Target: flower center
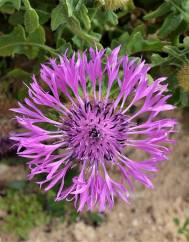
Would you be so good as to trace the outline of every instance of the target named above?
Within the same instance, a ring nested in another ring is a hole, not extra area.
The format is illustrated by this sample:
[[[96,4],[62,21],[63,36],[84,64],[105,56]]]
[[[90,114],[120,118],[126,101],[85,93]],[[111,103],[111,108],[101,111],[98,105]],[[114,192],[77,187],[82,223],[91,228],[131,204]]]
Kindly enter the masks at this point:
[[[100,134],[99,130],[95,129],[97,128],[92,128],[92,129],[89,133],[89,135],[91,138],[98,139],[100,138]]]
[[[91,162],[107,159],[106,160],[113,160],[116,155],[116,151],[121,151],[125,145],[127,128],[128,126],[127,117],[119,112],[115,111],[111,103],[95,102],[90,102],[85,102],[85,105],[72,108],[71,113],[63,124],[63,129],[66,135],[65,139],[67,142],[67,147],[72,150],[73,157],[79,160],[88,160]]]

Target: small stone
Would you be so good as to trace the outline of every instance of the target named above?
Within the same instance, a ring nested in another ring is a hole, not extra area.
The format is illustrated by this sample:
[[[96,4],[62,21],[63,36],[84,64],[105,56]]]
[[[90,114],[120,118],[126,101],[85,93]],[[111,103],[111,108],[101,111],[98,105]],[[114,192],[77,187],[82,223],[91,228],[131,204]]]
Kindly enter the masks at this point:
[[[136,219],[135,219],[132,221],[132,225],[136,227],[139,225],[139,221]]]
[[[86,225],[82,222],[80,222],[75,225],[75,230],[74,228],[73,234],[76,240],[76,241],[83,242],[92,242],[96,241],[96,234],[95,229],[91,227]]]
[[[4,175],[9,169],[9,166],[5,164],[0,164],[0,176]]]
[[[7,212],[4,210],[0,210],[0,217],[1,219],[6,217],[7,216]],[[1,241],[0,240],[0,242],[1,242]]]

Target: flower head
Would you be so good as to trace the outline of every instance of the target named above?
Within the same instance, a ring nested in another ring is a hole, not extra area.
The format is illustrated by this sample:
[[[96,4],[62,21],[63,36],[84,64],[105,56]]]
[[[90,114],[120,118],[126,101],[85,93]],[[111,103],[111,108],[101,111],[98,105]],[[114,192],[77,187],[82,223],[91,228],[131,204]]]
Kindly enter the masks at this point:
[[[33,75],[33,81],[28,88],[29,97],[25,99],[25,104],[19,103],[19,108],[13,109],[18,115],[16,120],[28,131],[14,135],[13,139],[19,143],[18,154],[29,159],[28,165],[30,170],[29,179],[43,173],[43,179],[37,182],[47,191],[58,185],[56,200],[73,199],[79,212],[85,207],[92,211],[96,208],[100,211],[104,211],[106,207],[113,207],[115,197],[119,197],[127,202],[129,197],[129,191],[133,190],[133,180],[137,180],[149,188],[153,188],[151,180],[152,173],[157,171],[157,164],[166,159],[170,150],[166,145],[172,141],[169,137],[170,133],[174,132],[175,120],[164,118],[158,120],[157,116],[160,112],[173,109],[172,105],[166,103],[170,95],[163,95],[167,90],[167,84],[164,83],[166,78],[160,78],[149,84],[147,74],[150,68],[144,61],[138,64],[135,59],[129,60],[128,56],[118,57],[120,47],[116,47],[107,57],[104,50],[95,50],[91,49],[86,53],[73,54],[72,58],[67,58],[66,54],[57,62],[53,59],[47,64],[41,66],[40,78],[44,82],[40,84]],[[143,160],[139,161],[130,158],[127,154],[130,147],[143,151],[147,154]],[[67,185],[65,181],[70,171],[76,168],[77,172],[72,178],[71,184]],[[112,172],[118,173],[117,178],[113,178]]]

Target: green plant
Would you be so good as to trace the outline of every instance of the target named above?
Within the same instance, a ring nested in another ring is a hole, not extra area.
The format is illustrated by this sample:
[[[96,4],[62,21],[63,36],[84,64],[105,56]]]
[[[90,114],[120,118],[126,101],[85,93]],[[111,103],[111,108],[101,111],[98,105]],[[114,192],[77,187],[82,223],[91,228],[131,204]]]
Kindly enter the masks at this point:
[[[58,2],[47,0],[38,1],[36,0],[2,0],[0,3],[0,16],[1,20],[0,27],[0,46],[1,80],[0,89],[9,96],[11,87],[11,96],[19,100],[23,98],[25,91],[24,85],[21,86],[20,79],[28,84],[31,73],[38,73],[38,69],[39,63],[44,62],[48,56],[56,57],[67,49],[68,54],[78,49],[82,51],[91,46],[99,48],[104,47],[113,48],[121,43],[122,47],[122,54],[142,56],[152,65],[152,77],[162,74],[168,76],[170,90],[173,94],[172,102],[178,106],[185,107],[189,105],[189,94],[185,92],[180,88],[176,75],[172,75],[181,69],[182,65],[188,63],[189,57],[189,42],[188,38],[189,20],[189,16],[188,12],[189,6],[188,0],[165,0],[167,1],[156,0],[153,5],[148,1],[135,0],[135,6],[133,0],[122,1],[121,8],[114,11],[103,6],[110,1],[66,0],[59,0]],[[8,57],[12,57],[10,66]]]
[[[3,0],[0,6],[1,17],[6,21],[8,20],[10,30],[8,34],[4,33],[0,38],[0,56],[12,56],[16,54],[24,54],[30,59],[36,58],[41,50],[42,51],[49,55],[57,56],[67,48],[78,48],[82,49],[89,46],[96,46],[101,47],[100,41],[101,35],[99,29],[103,30],[101,21],[106,25],[107,28],[116,24],[117,24],[116,16],[113,11],[106,12],[96,8],[88,8],[85,4],[85,0],[76,1],[60,0],[57,5],[51,1],[36,1],[22,0],[15,1]],[[104,15],[104,18],[100,20],[101,15]],[[47,38],[50,38],[51,44],[47,42],[50,40]],[[97,31],[94,30],[97,26],[98,25]]]
[[[178,228],[177,232],[180,234],[184,235],[186,239],[186,241],[189,241],[189,218],[186,218],[185,222],[182,224],[180,224],[180,222],[178,218],[176,218],[175,217],[174,222]]]
[[[0,197],[0,209],[6,215],[2,217],[0,232],[9,233],[15,235],[21,239],[26,239],[30,231],[34,228],[38,226],[46,225],[51,224],[54,218],[58,218],[62,222],[68,221],[66,222],[72,223],[76,221],[78,217],[78,213],[70,203],[64,202],[55,202],[54,199],[55,191],[51,190],[49,193],[41,194],[35,185],[29,184],[23,180],[18,181],[12,181],[7,184],[6,193],[4,197]]]
[[[6,215],[3,219],[3,225],[1,226],[1,230],[5,232],[10,233],[10,232],[14,234],[22,239],[26,239],[29,231],[36,226],[39,226],[45,224],[49,222],[49,216],[45,213],[44,213],[42,205],[39,200],[37,196],[35,194],[31,194],[27,195],[23,191],[13,190],[8,190],[5,198],[0,198],[0,209],[5,211]]]
[[[174,41],[178,40],[178,36],[187,30],[189,22],[189,4],[188,0],[183,0],[179,1],[173,0],[166,0],[155,10],[149,13],[144,16],[144,20],[151,20],[151,19],[163,17],[162,25],[157,29],[157,33],[160,38],[164,39],[168,37]]]

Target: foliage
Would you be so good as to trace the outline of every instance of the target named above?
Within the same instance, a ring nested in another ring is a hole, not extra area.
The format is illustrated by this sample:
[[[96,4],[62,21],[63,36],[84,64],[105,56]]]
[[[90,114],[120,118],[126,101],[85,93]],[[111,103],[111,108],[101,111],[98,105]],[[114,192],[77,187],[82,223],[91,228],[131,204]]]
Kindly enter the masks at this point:
[[[189,242],[189,216],[188,219],[187,217],[185,221],[181,226],[179,219],[177,218],[174,219],[174,222],[178,228],[177,232],[180,234],[184,235],[186,239],[186,241],[187,241]]]
[[[55,191],[52,190],[47,193],[42,194],[41,192],[34,184],[26,182],[25,180],[14,180],[16,181],[9,182],[6,186],[6,192],[4,196],[0,198],[0,213],[2,210],[4,215],[1,219],[1,224],[0,233],[9,233],[15,235],[21,239],[26,239],[31,229],[38,226],[45,226],[52,227],[54,217],[62,222],[73,223],[79,219],[84,220],[84,222],[91,225],[96,226],[100,225],[104,220],[104,216],[101,214],[93,212],[87,212],[83,214],[79,215],[75,209],[72,204],[65,201],[59,202],[54,202]],[[5,160],[4,158],[3,162],[11,164],[12,163],[11,159]],[[68,183],[70,182],[68,177]]]
[[[22,192],[19,191],[9,190],[6,197],[4,198],[0,198],[0,210],[2,210],[7,214],[4,218],[4,222],[1,228],[3,231],[7,232],[12,233],[18,236],[22,239],[26,238],[29,231],[31,229],[36,226],[44,224],[48,222],[49,218],[47,214],[43,212],[43,209],[41,204],[36,195],[33,194],[27,195]]]
[[[54,217],[58,218],[64,221],[66,220],[72,222],[76,221],[78,215],[76,211],[69,204],[65,202],[59,203],[55,203],[53,199],[54,195],[53,191],[47,194],[40,194],[38,190],[34,187],[21,180],[22,181],[14,181],[8,184],[8,188],[5,197],[0,198],[0,211],[4,211],[5,215],[3,218],[3,222],[0,231],[5,233],[10,232],[15,235],[22,239],[26,239],[30,230],[37,226],[46,225],[50,224]]]
[[[102,46],[112,48],[120,44],[122,45],[122,54],[126,54],[138,56],[142,56],[153,66],[152,73],[154,77],[161,74],[168,76],[170,90],[173,94],[172,101],[176,105],[185,107],[189,105],[189,93],[180,87],[175,73],[188,63],[189,57],[189,39],[188,35],[189,23],[189,0],[183,0],[179,1],[173,0],[165,0],[167,1],[155,0],[153,5],[147,0],[140,0],[114,1],[116,2],[98,0],[94,1],[82,0],[61,0],[57,1],[44,0],[40,1],[34,0],[0,0],[0,16],[1,20],[0,27],[0,55],[2,58],[0,63],[2,75],[0,89],[9,94],[9,87],[6,83],[12,83],[11,79],[22,79],[22,81],[28,80],[28,76],[33,72],[37,72],[39,64],[47,59],[47,57],[56,57],[67,49],[69,54],[78,49],[81,51],[91,46],[101,48]],[[21,89],[13,92],[13,97],[17,99],[23,99],[25,87]],[[117,3],[122,7],[114,11],[105,4],[113,6]],[[25,61],[25,66],[19,62],[18,55],[22,56]],[[13,82],[13,89],[14,89],[17,82]],[[10,64],[9,56],[13,57]],[[16,65],[15,60],[18,60]]]

